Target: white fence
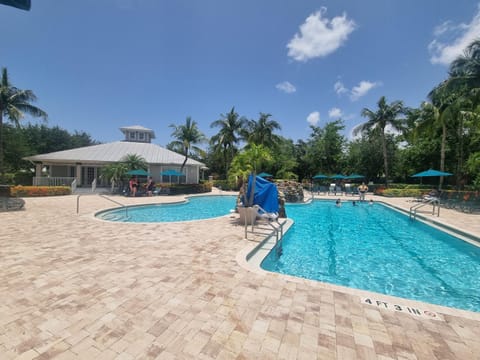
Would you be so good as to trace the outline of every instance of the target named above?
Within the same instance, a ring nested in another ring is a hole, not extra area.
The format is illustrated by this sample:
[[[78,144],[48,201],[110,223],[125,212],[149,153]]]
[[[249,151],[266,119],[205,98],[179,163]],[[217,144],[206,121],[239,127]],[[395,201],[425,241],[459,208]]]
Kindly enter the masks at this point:
[[[33,177],[33,186],[71,186],[72,183],[75,179],[75,177]]]

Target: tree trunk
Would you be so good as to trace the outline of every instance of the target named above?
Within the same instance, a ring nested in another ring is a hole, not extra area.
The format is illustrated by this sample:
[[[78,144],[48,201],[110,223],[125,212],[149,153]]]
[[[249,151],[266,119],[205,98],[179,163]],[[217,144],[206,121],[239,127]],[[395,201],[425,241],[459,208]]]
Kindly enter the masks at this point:
[[[384,130],[381,133],[382,148],[383,152],[384,162],[385,180],[385,184],[387,188],[388,186],[389,173],[388,170],[388,155],[386,142]]]
[[[441,149],[440,167],[440,171],[445,171],[445,161],[446,137],[447,133],[446,124],[442,124],[442,130]],[[441,189],[443,184],[443,180],[444,178],[442,175],[439,180],[439,189]]]

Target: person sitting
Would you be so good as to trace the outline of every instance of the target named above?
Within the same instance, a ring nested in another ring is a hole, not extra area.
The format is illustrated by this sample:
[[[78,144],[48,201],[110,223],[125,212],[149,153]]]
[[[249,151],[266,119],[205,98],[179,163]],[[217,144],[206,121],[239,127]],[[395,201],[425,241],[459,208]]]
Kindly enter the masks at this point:
[[[428,193],[423,196],[423,200],[426,201],[438,200],[439,198],[439,191],[434,188],[432,188]]]
[[[148,178],[146,187],[147,193],[148,196],[152,196],[155,189],[155,183],[150,175]]]

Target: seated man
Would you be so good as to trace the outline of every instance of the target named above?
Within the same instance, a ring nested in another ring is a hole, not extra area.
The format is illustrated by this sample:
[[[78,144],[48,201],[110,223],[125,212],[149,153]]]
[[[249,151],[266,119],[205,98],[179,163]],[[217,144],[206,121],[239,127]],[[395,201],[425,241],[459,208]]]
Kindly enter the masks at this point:
[[[423,200],[428,201],[434,200],[438,200],[439,198],[439,193],[436,189],[432,188],[433,189],[428,192],[430,193],[428,193],[423,196]]]

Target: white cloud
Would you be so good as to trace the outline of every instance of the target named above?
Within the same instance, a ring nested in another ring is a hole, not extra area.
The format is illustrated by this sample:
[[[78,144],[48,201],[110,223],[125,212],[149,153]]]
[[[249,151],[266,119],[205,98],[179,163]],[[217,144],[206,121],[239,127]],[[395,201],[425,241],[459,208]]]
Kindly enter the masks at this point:
[[[320,113],[317,111],[310,113],[307,117],[307,122],[311,125],[316,127],[320,120]]]
[[[337,81],[334,85],[334,89],[337,94],[340,95],[344,93],[348,92],[348,91],[347,87],[346,89],[343,83],[339,81]]]
[[[288,55],[297,61],[307,61],[313,58],[326,56],[332,53],[340,47],[347,39],[349,34],[354,31],[356,26],[354,21],[347,18],[346,14],[329,19],[323,16],[327,9],[323,7],[321,10],[308,16],[305,21],[300,27],[300,33],[296,33],[287,45],[288,51]]]
[[[343,82],[337,81],[334,85],[334,91],[339,95],[347,93],[351,96],[350,97],[351,101],[356,101],[361,97],[365,95],[372,89],[376,87],[381,85],[381,82],[374,82],[363,80],[356,86],[355,86],[350,90],[344,86]]]
[[[287,81],[284,81],[284,82],[277,84],[276,87],[277,89],[286,93],[292,93],[296,92],[296,88],[294,85]]]
[[[341,118],[343,114],[341,110],[341,109],[335,107],[331,109],[330,109],[328,113],[328,114],[330,118],[337,118],[335,119]]]
[[[370,90],[379,85],[379,82],[362,81],[357,85],[352,88],[350,97],[352,101],[355,101],[367,94]]]
[[[431,55],[430,62],[433,64],[449,65],[454,60],[463,53],[464,49],[474,40],[479,37],[480,31],[480,6],[469,24],[461,24],[457,25],[453,24],[449,21],[445,22],[434,29],[434,34],[435,38],[428,46]]]

